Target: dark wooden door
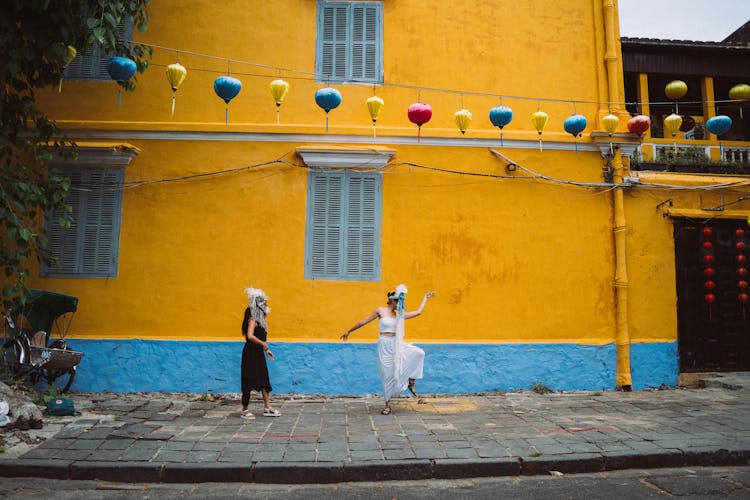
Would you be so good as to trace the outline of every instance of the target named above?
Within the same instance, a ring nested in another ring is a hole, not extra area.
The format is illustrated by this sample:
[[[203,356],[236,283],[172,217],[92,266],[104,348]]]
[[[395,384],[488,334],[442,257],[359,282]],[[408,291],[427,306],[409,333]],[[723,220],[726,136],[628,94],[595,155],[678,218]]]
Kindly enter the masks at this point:
[[[750,229],[745,221],[729,220],[695,221],[678,219],[674,221],[678,326],[679,363],[681,372],[698,371],[750,371],[750,289],[747,285],[750,281]]]

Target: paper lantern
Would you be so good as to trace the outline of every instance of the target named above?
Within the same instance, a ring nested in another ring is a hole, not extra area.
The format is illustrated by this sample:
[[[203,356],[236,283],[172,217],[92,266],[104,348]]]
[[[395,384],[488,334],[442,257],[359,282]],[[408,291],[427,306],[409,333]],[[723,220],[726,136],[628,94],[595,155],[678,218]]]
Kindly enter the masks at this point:
[[[732,87],[729,91],[729,98],[733,100],[743,101],[750,100],[750,85],[746,84],[739,84]],[[740,120],[743,118],[743,111],[742,102],[739,105]]]
[[[644,115],[636,115],[628,120],[627,125],[629,132],[634,133],[640,135],[646,132],[650,126],[651,122],[649,117]]]
[[[64,71],[72,62],[75,58],[77,54],[77,50],[72,45],[66,45],[66,53],[62,62],[62,70]],[[58,86],[58,91],[60,94],[63,79],[61,74]]]
[[[376,123],[382,110],[384,106],[384,100],[377,96],[372,96],[366,100],[366,105],[373,124],[373,137],[376,137]]]
[[[574,138],[576,152],[578,152],[577,142],[577,138],[586,127],[587,126],[587,122],[586,118],[582,115],[578,114],[573,114],[567,118],[564,122],[564,129],[567,133],[571,134]]]
[[[118,107],[120,106],[121,98],[120,87],[124,87],[132,76],[135,74],[137,67],[134,61],[125,57],[116,56],[109,59],[106,66],[110,77],[118,83]]]
[[[462,134],[464,134],[472,120],[472,115],[470,111],[465,109],[462,109],[454,113],[455,122]]]
[[[171,114],[173,117],[175,105],[176,92],[186,78],[187,71],[185,67],[178,63],[174,63],[166,66],[166,77],[173,92],[171,107]]]
[[[330,87],[325,87],[315,92],[315,103],[326,112],[326,134],[328,131],[328,113],[333,109],[337,108],[342,103],[342,97],[339,91]]]
[[[432,115],[432,109],[430,105],[425,103],[418,102],[408,106],[407,115],[409,120],[418,126],[418,143],[421,139],[421,126],[429,121]]]
[[[679,115],[673,113],[668,116],[664,119],[664,126],[665,130],[669,132],[673,138],[675,137],[682,123],[682,117]]]
[[[276,109],[277,125],[281,124],[280,123],[280,107],[288,93],[290,87],[289,83],[281,79],[277,79],[272,81],[269,85],[269,89],[271,93],[276,105]]]
[[[501,146],[503,146],[503,128],[511,122],[513,118],[513,114],[512,109],[506,106],[501,105],[492,108],[489,112],[489,118],[493,126],[499,127],[501,131],[500,136],[501,142]]]
[[[540,151],[542,150],[542,133],[545,126],[549,118],[546,112],[540,110],[531,114],[531,121],[538,133],[539,137],[539,141]]]
[[[228,106],[231,100],[238,95],[241,89],[242,85],[241,81],[231,76],[220,76],[214,80],[214,92],[222,99],[223,99],[226,105],[225,112],[225,124],[228,124]]]
[[[729,131],[732,125],[732,122],[731,118],[725,115],[719,115],[713,117],[706,121],[706,128],[713,134],[719,136],[724,134]]]
[[[602,118],[602,124],[606,132],[611,136],[613,135],[617,128],[619,124],[619,117],[612,114],[608,114]]]
[[[688,90],[687,84],[681,80],[673,80],[666,85],[664,91],[667,98],[674,101],[680,99],[685,96]]]

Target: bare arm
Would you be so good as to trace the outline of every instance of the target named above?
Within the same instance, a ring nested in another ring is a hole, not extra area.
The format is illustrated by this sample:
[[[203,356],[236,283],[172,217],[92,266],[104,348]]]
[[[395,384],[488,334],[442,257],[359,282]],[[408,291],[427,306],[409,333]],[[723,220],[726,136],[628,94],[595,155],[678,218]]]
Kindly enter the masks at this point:
[[[354,331],[364,326],[379,317],[379,313],[376,309],[375,311],[363,319],[359,321],[353,326],[344,334],[340,337],[343,341],[347,341],[349,335]]]
[[[261,346],[268,357],[272,360],[274,359],[274,355],[270,350],[268,344],[259,338],[254,335],[255,325],[256,327],[256,321],[251,317],[249,322],[248,327],[245,333],[247,340],[251,342]]]
[[[433,297],[435,293],[434,291],[430,291],[425,294],[418,310],[405,313],[404,318],[407,319],[413,318],[418,316],[422,313],[427,302],[427,299]]]

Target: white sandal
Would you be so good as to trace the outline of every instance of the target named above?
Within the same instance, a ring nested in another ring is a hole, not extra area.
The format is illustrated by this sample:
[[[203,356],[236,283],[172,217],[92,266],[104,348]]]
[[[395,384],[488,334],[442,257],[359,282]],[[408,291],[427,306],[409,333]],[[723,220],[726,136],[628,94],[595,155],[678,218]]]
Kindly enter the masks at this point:
[[[282,415],[280,411],[274,408],[270,407],[266,408],[264,408],[263,412],[263,416],[268,417],[279,417]]]
[[[240,418],[244,419],[249,420],[255,419],[255,415],[253,414],[248,410],[242,410],[240,413]]]

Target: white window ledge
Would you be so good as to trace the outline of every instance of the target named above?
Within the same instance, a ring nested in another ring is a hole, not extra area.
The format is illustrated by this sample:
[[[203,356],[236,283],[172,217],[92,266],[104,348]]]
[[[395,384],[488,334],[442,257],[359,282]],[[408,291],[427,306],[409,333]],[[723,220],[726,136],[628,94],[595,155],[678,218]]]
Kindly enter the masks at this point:
[[[62,166],[66,165],[89,166],[103,166],[107,167],[116,166],[127,166],[131,163],[132,159],[140,153],[139,149],[127,143],[109,143],[87,142],[78,142],[78,156],[74,159],[67,159],[57,155],[49,162],[49,166]]]
[[[323,147],[302,147],[296,148],[296,152],[303,160],[308,167],[315,168],[348,168],[379,169],[385,166],[395,154],[395,150],[375,146],[371,147],[353,148],[338,148],[321,146]]]

